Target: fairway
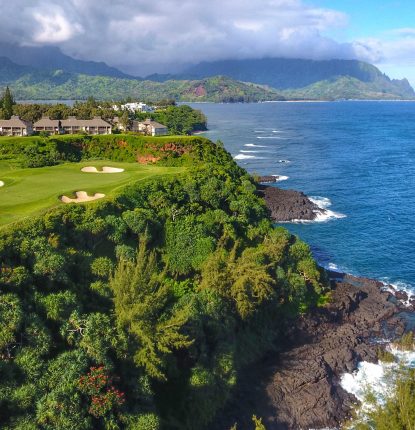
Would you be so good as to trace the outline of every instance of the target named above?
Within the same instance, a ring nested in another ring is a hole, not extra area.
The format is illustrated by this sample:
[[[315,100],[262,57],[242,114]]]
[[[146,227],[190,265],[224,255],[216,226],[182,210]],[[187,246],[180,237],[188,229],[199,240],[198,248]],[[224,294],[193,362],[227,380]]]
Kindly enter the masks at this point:
[[[89,194],[102,193],[107,197],[114,195],[118,189],[136,181],[159,175],[177,174],[183,172],[184,168],[149,166],[132,163],[122,163],[105,160],[93,161],[89,160],[81,163],[68,163],[50,167],[19,169],[6,162],[0,162],[0,181],[4,181],[4,186],[0,187],[0,227],[8,224],[39,213],[47,209],[65,204],[58,199],[61,195],[74,196],[75,191],[85,191]],[[100,169],[104,166],[109,166],[125,170],[119,173],[103,174],[85,173],[80,170],[88,166],[94,166]]]

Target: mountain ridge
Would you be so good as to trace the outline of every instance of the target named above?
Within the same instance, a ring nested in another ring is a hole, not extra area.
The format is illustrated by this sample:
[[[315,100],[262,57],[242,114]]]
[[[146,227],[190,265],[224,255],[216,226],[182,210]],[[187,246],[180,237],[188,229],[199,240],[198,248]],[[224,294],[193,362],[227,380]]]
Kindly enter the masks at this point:
[[[140,78],[126,74],[114,67],[112,67],[103,62],[79,60],[63,53],[58,47],[52,46],[37,47],[27,46],[18,46],[7,43],[0,43],[0,57],[7,57],[14,63],[18,65],[32,67],[36,69],[49,71],[53,70],[60,69],[73,73],[79,73],[94,76],[106,76],[119,78],[140,79]]]
[[[282,91],[287,94],[294,90],[303,89],[318,83],[329,82],[346,77],[355,79],[367,85],[367,89],[360,86],[362,91],[361,98],[367,98],[365,93],[377,92],[381,98],[382,93],[389,95],[385,98],[395,97],[400,98],[415,98],[415,93],[407,79],[391,79],[372,64],[356,60],[344,60],[340,59],[324,60],[290,59],[284,58],[265,58],[261,59],[235,60],[225,60],[209,62],[203,62],[187,68],[181,74],[173,75],[167,75],[153,74],[145,78],[162,82],[168,79],[201,79],[219,75],[223,75],[244,82],[250,82],[260,85],[266,85],[278,91]],[[338,98],[347,98],[348,92],[354,92],[348,89],[344,94],[338,94]],[[325,98],[323,94],[328,91],[323,91],[320,95],[315,93],[316,98]]]
[[[257,60],[230,60],[212,63],[201,63],[191,74],[171,75],[150,75],[146,79],[129,76],[124,77],[71,72],[66,69],[39,68],[27,65],[17,64],[8,57],[0,56],[0,87],[10,86],[17,99],[85,99],[90,96],[100,99],[117,100],[121,98],[132,97],[153,101],[168,97],[179,101],[198,102],[250,102],[284,100],[326,100],[357,99],[394,100],[415,99],[415,93],[407,79],[398,80],[389,78],[373,65],[353,60],[327,60],[323,61],[275,59]],[[210,64],[204,72],[205,64]],[[247,69],[241,66],[249,64]]]
[[[167,98],[172,98],[178,101],[245,102],[249,102],[273,100],[284,100],[282,96],[274,90],[265,88],[255,84],[239,82],[227,77],[215,77],[199,80],[189,81],[185,80],[160,82],[148,81],[137,79],[127,79],[104,76],[94,76],[72,73],[62,70],[41,70],[28,66],[17,65],[5,57],[0,57],[0,88],[10,86],[17,100],[46,100],[85,99],[90,96],[104,100],[118,100],[123,98],[132,97],[148,101],[156,101]]]

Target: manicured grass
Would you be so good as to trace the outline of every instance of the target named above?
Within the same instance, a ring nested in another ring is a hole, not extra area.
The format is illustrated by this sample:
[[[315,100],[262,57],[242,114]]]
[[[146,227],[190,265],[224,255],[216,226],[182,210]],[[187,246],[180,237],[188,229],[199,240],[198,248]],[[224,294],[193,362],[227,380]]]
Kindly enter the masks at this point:
[[[72,196],[75,191],[85,191],[89,194],[100,193],[106,194],[106,198],[113,195],[122,187],[136,181],[159,175],[176,174],[183,172],[184,168],[145,166],[134,163],[123,163],[99,160],[100,161],[87,161],[79,163],[69,163],[50,167],[23,169],[17,168],[12,164],[5,161],[0,161],[0,178],[5,184],[0,190],[0,227],[41,212],[49,208],[64,204],[58,199],[62,195]],[[105,166],[119,167],[126,170],[121,173],[102,174],[81,172],[81,168],[86,166],[94,166],[98,168]]]

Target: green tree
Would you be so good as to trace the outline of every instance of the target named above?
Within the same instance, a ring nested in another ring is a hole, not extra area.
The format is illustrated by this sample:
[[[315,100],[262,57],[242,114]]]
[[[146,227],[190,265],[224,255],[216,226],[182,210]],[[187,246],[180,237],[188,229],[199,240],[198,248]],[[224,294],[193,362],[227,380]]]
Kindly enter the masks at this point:
[[[71,351],[60,354],[55,360],[51,360],[47,370],[44,374],[41,383],[45,390],[45,395],[37,401],[36,420],[42,429],[51,430],[59,429],[63,430],[82,429],[88,430],[93,428],[87,409],[79,388],[79,379],[87,373],[88,365],[88,361],[83,353],[79,351]]]
[[[120,122],[124,129],[126,131],[130,129],[130,125],[131,121],[130,122],[129,114],[128,110],[124,110],[120,118]]]
[[[236,245],[230,254],[223,249],[219,249],[214,253],[209,258],[203,266],[201,288],[215,291],[223,297],[230,299],[233,303],[238,313],[242,318],[246,318],[254,313],[257,308],[263,303],[274,297],[275,293],[274,289],[275,283],[270,273],[270,266],[266,261],[265,256],[259,248],[246,248],[240,257],[236,256],[238,246]]]
[[[132,344],[134,359],[137,365],[142,366],[151,376],[162,380],[166,379],[165,368],[165,359],[176,350],[190,346],[191,342],[186,335],[181,333],[182,329],[188,318],[186,310],[169,308],[170,286],[162,283],[163,275],[158,272],[155,252],[147,252],[145,240],[142,240],[135,261],[121,260],[111,281],[111,286],[114,296],[115,312],[118,324],[132,337]]]
[[[2,106],[4,113],[5,120],[6,119],[10,119],[13,114],[13,107],[15,103],[13,96],[8,86],[7,86],[2,99]]]
[[[23,312],[19,298],[13,294],[0,295],[0,356],[3,349],[6,350],[7,357],[11,355],[11,351],[9,350],[8,346],[15,341],[15,337],[16,333],[23,321]]]

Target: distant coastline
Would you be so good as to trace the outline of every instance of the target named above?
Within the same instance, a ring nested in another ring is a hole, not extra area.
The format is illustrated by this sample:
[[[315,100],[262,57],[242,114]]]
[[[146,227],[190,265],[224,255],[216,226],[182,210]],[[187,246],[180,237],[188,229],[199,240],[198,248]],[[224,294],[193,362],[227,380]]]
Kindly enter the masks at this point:
[[[344,99],[334,100],[318,99],[292,100],[289,99],[285,100],[272,100],[258,101],[236,102],[226,102],[204,101],[177,101],[177,104],[199,104],[203,105],[210,104],[252,104],[275,103],[326,103],[359,102],[409,102],[415,102],[415,99]],[[16,99],[16,103],[21,104],[66,104],[70,106],[77,102],[85,102],[87,99],[34,99],[30,100],[24,99]],[[99,100],[97,101],[109,101],[105,99]]]

